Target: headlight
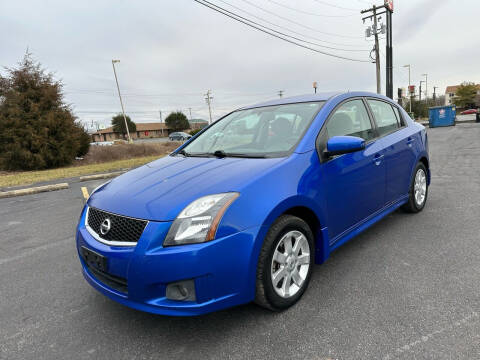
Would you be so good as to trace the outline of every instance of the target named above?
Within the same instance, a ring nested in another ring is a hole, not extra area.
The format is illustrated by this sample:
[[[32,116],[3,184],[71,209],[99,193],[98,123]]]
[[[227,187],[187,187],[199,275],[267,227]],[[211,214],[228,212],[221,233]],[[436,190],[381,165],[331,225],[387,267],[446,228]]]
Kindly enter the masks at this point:
[[[169,246],[198,243],[214,240],[217,228],[222,217],[225,212],[231,204],[240,194],[232,192],[230,193],[224,193],[205,196],[198,199],[189,204],[177,217],[171,226],[169,231],[164,241],[164,246]]]

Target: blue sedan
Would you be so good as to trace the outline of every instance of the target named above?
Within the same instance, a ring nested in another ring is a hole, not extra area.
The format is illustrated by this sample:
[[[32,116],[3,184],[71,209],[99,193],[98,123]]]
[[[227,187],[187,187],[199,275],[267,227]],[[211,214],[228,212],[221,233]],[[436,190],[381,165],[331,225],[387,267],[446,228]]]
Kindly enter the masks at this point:
[[[325,262],[331,252],[398,208],[414,213],[421,211],[426,203],[430,178],[427,135],[425,128],[412,120],[403,109],[386,97],[366,92],[350,92],[312,95],[279,99],[239,109],[218,120],[188,141],[170,155],[128,172],[99,187],[93,192],[81,214],[76,235],[77,248],[85,278],[94,288],[115,301],[139,310],[168,315],[198,315],[253,301],[270,310],[278,311],[288,308],[298,301],[306,290],[315,265]]]

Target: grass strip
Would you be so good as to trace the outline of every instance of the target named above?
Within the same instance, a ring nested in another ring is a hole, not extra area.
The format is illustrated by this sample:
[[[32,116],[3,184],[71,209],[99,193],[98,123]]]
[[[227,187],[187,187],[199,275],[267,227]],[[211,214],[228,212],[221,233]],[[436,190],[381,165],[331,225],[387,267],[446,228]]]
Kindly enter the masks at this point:
[[[80,176],[128,168],[136,167],[152,161],[162,156],[157,155],[140,157],[87,165],[73,166],[55,169],[19,172],[9,172],[0,174],[0,187],[6,187],[26,185],[66,178],[71,178]]]

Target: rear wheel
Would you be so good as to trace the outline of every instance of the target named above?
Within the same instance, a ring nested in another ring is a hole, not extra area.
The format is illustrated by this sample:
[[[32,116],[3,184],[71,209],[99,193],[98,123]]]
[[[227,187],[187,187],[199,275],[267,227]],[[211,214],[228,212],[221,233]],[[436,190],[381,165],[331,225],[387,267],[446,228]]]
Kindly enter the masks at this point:
[[[270,229],[265,239],[260,255],[257,269],[256,292],[255,303],[274,311],[278,311],[288,308],[297,302],[303,294],[307,287],[310,279],[314,262],[314,245],[312,232],[306,222],[297,217],[289,215],[283,215],[276,220]]]
[[[423,163],[419,162],[416,167],[410,187],[409,198],[408,202],[403,206],[403,209],[408,212],[415,213],[420,212],[424,207],[426,203],[428,194],[427,176],[427,172],[426,168]]]

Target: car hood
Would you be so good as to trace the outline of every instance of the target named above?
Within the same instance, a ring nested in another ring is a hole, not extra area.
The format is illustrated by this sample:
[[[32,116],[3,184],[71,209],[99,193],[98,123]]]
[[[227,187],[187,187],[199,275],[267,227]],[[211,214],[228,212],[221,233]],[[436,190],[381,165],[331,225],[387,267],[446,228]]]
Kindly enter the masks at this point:
[[[169,221],[174,220],[181,210],[191,202],[202,196],[217,193],[236,191],[241,192],[243,188],[283,160],[283,158],[261,159],[239,158],[207,158],[172,156],[168,156],[130,171],[116,178],[93,194],[88,201],[88,205],[106,211],[131,217],[159,221]]]

